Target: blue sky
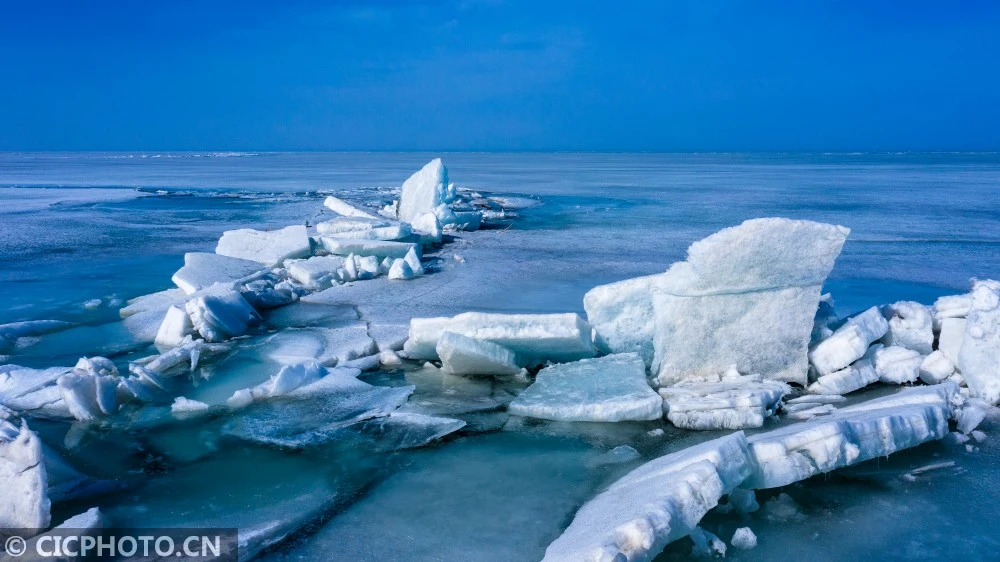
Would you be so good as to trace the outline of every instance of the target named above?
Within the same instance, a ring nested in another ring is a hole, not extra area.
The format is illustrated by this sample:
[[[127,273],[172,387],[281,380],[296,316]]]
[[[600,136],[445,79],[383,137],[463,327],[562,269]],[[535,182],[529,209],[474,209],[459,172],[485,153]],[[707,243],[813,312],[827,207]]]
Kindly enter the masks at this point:
[[[1000,2],[656,1],[586,2],[475,0],[403,2],[206,1],[72,2],[0,0],[0,150],[589,150],[627,151],[1000,150]]]

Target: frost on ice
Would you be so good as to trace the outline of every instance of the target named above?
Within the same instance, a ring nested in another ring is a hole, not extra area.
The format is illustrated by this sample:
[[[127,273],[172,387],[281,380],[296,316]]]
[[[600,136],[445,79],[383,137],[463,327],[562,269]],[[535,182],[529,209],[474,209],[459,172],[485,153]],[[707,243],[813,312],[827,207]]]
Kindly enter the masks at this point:
[[[533,383],[508,405],[508,410],[511,414],[563,421],[580,421],[611,422],[627,420],[653,420],[662,416],[662,401],[659,395],[649,387],[645,375],[645,367],[640,357],[634,353],[625,353],[549,366],[539,371]]]
[[[822,285],[833,266],[849,232],[848,228],[806,221],[772,218],[749,220],[736,227],[728,228],[695,243],[689,248],[687,261],[675,263],[652,290],[655,311],[654,366],[658,384],[666,386],[682,380],[710,376],[724,371],[733,363],[741,373],[759,373],[766,378],[805,384],[808,367],[807,353]]]

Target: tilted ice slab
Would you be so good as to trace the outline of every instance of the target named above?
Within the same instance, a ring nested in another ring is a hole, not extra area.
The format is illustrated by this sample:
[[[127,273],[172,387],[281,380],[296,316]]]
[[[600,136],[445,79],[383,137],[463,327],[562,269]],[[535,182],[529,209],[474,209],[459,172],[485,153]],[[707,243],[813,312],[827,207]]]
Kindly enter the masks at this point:
[[[320,290],[328,288],[341,280],[339,271],[345,266],[345,258],[341,256],[316,256],[307,259],[299,260],[287,260],[285,265],[288,276],[311,290]]]
[[[766,378],[806,384],[807,352],[822,285],[833,266],[849,232],[848,228],[807,221],[769,218],[749,220],[738,226],[724,229],[690,246],[687,261],[675,263],[653,289],[653,304],[655,309],[654,366],[658,384],[666,386],[682,380],[711,376],[734,364],[740,372],[761,374]]]
[[[393,451],[421,447],[429,444],[464,427],[466,422],[456,419],[408,412],[396,411],[386,416],[369,419],[350,426],[346,430],[370,440],[375,449],[381,451]]]
[[[43,456],[42,445],[37,435],[22,421],[19,428],[11,422],[9,413],[0,408],[0,507],[0,528],[13,529],[30,529],[38,531],[48,527],[50,520],[50,503],[47,493],[47,476]]]
[[[267,270],[259,262],[212,253],[194,252],[185,254],[183,267],[173,274],[172,281],[187,294],[192,294],[212,286],[216,283],[233,283]]]
[[[436,158],[427,164],[419,171],[410,176],[403,184],[398,211],[398,219],[409,222],[425,213],[430,212],[443,203],[447,203],[449,199],[449,183],[447,170],[443,165],[440,158]]]
[[[856,391],[879,380],[879,375],[875,368],[874,361],[875,355],[883,346],[879,344],[874,344],[867,350],[863,356],[849,366],[845,368],[829,374],[818,377],[816,381],[808,387],[808,392],[816,394],[837,394],[841,395]]]
[[[771,488],[787,485],[823,473],[878,457],[944,437],[948,432],[948,421],[952,412],[952,400],[958,389],[953,383],[904,389],[895,394],[840,409],[828,416],[807,422],[794,424],[748,438],[756,470],[742,486],[746,488]]]
[[[966,319],[964,338],[958,357],[958,366],[973,395],[994,404],[1000,402],[1000,282],[992,280],[976,281],[973,288],[971,308]]]
[[[809,353],[809,359],[816,370],[821,375],[829,374],[843,369],[862,357],[867,351],[870,345],[884,336],[889,329],[889,325],[877,307],[873,307],[849,319],[828,338],[818,343]]]
[[[339,430],[361,421],[390,414],[407,401],[415,387],[377,387],[356,379],[357,371],[349,369],[335,369],[321,379],[281,396],[255,402],[238,412],[224,428],[226,433],[249,441],[292,448],[300,448],[324,443],[336,438]]]
[[[273,231],[262,231],[250,229],[241,229],[224,232],[216,247],[216,253],[221,255],[254,261],[269,267],[280,266],[286,259],[307,257],[312,253],[310,240],[305,225],[295,225]]]
[[[324,201],[324,206],[338,214],[345,217],[353,217],[360,218],[375,219],[376,217],[351,205],[340,199],[329,195]]]
[[[916,351],[923,355],[930,354],[933,350],[934,335],[933,330],[933,320],[931,312],[926,306],[912,301],[902,301],[882,307],[882,313],[888,322],[888,331],[883,339],[886,346],[899,346]]]
[[[784,395],[790,392],[788,385],[777,381],[761,381],[759,377],[746,376],[735,380],[727,380],[717,383],[697,383],[658,389],[663,401],[663,409],[667,419],[677,427],[698,430],[755,428],[763,425],[764,419],[774,414]]]
[[[645,376],[645,366],[637,353],[623,353],[592,359],[584,359],[574,362],[548,366],[539,371],[534,382],[508,405],[509,414],[564,421],[614,422],[628,420],[652,420],[662,417],[662,398],[650,388]]]
[[[654,460],[641,466],[614,483],[606,490],[582,506],[567,529],[546,550],[544,561],[551,562],[577,561],[582,562],[650,561],[669,543],[690,534],[704,515],[718,504],[721,498],[739,486],[754,470],[744,433],[737,432],[731,435],[703,443]]]
[[[369,336],[364,322],[356,322],[351,324],[334,328],[313,327],[307,328],[288,328],[268,337],[257,351],[267,359],[283,365],[291,365],[304,362],[312,361],[324,366],[335,366],[339,362],[348,361],[376,353],[375,341]]]
[[[655,330],[652,289],[666,274],[659,274],[630,279],[596,287],[587,292],[583,301],[588,320],[611,351],[616,353],[631,352],[639,353],[647,367],[651,366],[654,358],[654,347],[653,342]]]
[[[415,318],[411,320],[409,337],[403,351],[412,359],[438,359],[436,348],[441,337],[446,331],[498,344],[516,353],[522,366],[531,366],[541,364],[545,361],[573,361],[594,356],[598,353],[593,328],[576,314],[499,314],[468,312],[449,318]]]
[[[489,341],[475,339],[451,332],[445,332],[437,342],[436,351],[442,362],[442,368],[449,373],[463,375],[511,375],[519,373],[521,369],[518,365],[516,354],[504,347]]]
[[[408,252],[413,251],[420,257],[422,247],[416,243],[344,238],[337,238],[321,236],[320,241],[324,249],[331,254],[342,256],[354,255],[362,257],[373,256],[380,258],[405,258]]]

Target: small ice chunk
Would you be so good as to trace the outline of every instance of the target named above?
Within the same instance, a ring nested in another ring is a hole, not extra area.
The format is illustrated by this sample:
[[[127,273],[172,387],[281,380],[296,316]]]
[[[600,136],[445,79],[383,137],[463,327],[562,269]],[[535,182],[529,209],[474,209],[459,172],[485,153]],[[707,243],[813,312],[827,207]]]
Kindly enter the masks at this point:
[[[119,373],[116,365],[110,359],[103,357],[81,357],[75,366],[74,370],[89,374],[95,376],[106,376],[117,377]]]
[[[757,501],[754,490],[742,488],[735,488],[728,496],[728,502],[737,513],[746,514],[756,512],[760,507]]]
[[[809,359],[820,375],[831,374],[847,367],[852,363],[863,357],[871,344],[885,335],[889,328],[888,323],[882,315],[877,307],[873,307],[849,319],[828,338],[818,343],[809,353]]]
[[[59,378],[57,382],[60,394],[70,413],[77,420],[86,421],[98,419],[110,414],[117,412],[118,406],[117,394],[118,382],[114,377],[86,374],[78,371],[74,371]]]
[[[941,385],[907,388],[895,394],[843,408],[832,414],[807,422],[794,424],[751,436],[748,440],[755,473],[741,486],[755,489],[781,487],[826,472],[882,456],[932,440],[944,437],[948,432],[948,420],[951,416],[951,400],[957,392],[957,386],[947,383]]]
[[[509,414],[564,421],[581,421],[612,422],[630,420],[653,420],[662,417],[662,398],[650,388],[645,375],[645,366],[637,353],[625,353],[548,366],[539,371],[534,382],[508,405]]]
[[[862,357],[847,367],[833,373],[821,376],[812,384],[808,388],[808,392],[816,394],[847,394],[879,381],[879,376],[875,369],[874,362],[875,353],[882,348],[882,344],[873,344]]]
[[[352,254],[356,256],[375,256],[379,258],[389,257],[394,258],[404,258],[408,252],[413,251],[419,255],[420,248],[418,244],[403,242],[338,238],[334,238],[323,236],[320,241],[324,249],[331,254],[342,256],[348,256]]]
[[[956,411],[955,416],[957,424],[957,429],[962,433],[967,435],[977,428],[986,417],[989,405],[980,399],[973,399],[966,402],[962,408]]]
[[[91,299],[82,303],[82,307],[88,310],[93,310],[99,308],[104,302],[100,299]]]
[[[446,330],[479,340],[491,341],[514,352],[523,366],[528,367],[542,364],[546,361],[570,361],[595,356],[598,351],[594,341],[593,328],[575,313],[555,314],[502,314],[467,312],[451,318],[411,319],[410,336],[403,350],[409,357],[415,359],[438,359],[436,351],[437,342]]]
[[[447,170],[443,165],[440,158],[436,158],[427,164],[419,171],[411,176],[403,183],[398,211],[399,219],[408,222],[425,213],[431,212],[440,205],[447,202],[449,192],[448,188],[449,184]]]
[[[341,280],[338,273],[345,264],[345,259],[341,256],[315,256],[310,258],[301,260],[287,260],[285,265],[288,276],[309,289],[314,291],[326,289]]]
[[[216,248],[216,253],[225,256],[254,261],[269,267],[281,266],[286,259],[307,257],[312,253],[310,240],[305,225],[296,225],[273,231],[262,231],[250,229],[241,229],[224,232]]]
[[[375,219],[376,217],[353,206],[338,198],[329,195],[324,201],[324,206],[336,213],[345,217],[355,217],[360,218]]]
[[[382,367],[395,368],[402,366],[402,361],[395,351],[389,350],[378,352],[378,359],[379,363]]]
[[[445,331],[436,345],[436,351],[442,362],[442,368],[449,373],[463,375],[513,375],[521,371],[515,353],[500,345],[488,341],[475,339],[451,332]]]
[[[986,441],[987,435],[982,431],[978,430],[974,430],[969,433],[975,441],[979,443]]]
[[[954,364],[960,368],[959,357],[963,345],[966,329],[966,318],[944,318],[941,323],[940,333],[938,339],[938,349]]]
[[[411,221],[411,225],[415,233],[419,235],[421,244],[435,244],[440,243],[443,237],[443,228],[437,216],[432,212],[427,212],[418,216]]]
[[[963,294],[961,295],[951,295],[938,298],[933,305],[932,310],[935,331],[940,331],[941,325],[945,319],[952,318],[965,318],[968,314],[972,305],[972,298],[971,294]]]
[[[699,527],[697,527],[691,532],[690,537],[694,544],[691,553],[693,557],[710,558],[725,558],[727,548],[725,543],[717,536]]]
[[[718,383],[694,383],[659,389],[659,393],[663,398],[663,408],[668,420],[676,426],[686,429],[703,430],[757,428],[762,426],[765,419],[773,415],[783,396],[791,391],[787,384],[775,381],[760,382],[752,377],[743,377],[742,380],[730,380]]]
[[[588,320],[612,352],[638,352],[648,367],[652,365],[654,354],[653,340],[655,331],[654,315],[652,299],[652,287],[663,278],[662,274],[635,278],[596,287],[587,292],[583,301]]]
[[[628,445],[620,445],[599,455],[590,462],[590,465],[595,467],[608,465],[629,463],[642,457],[636,449]]]
[[[153,342],[159,346],[169,347],[180,345],[185,339],[193,333],[194,328],[189,315],[187,311],[177,306],[172,305],[167,309]]]
[[[665,434],[664,430],[660,428],[656,428],[647,432],[648,436],[656,438],[661,437]]]
[[[418,254],[415,247],[409,249],[403,259],[410,268],[415,276],[423,275],[425,271],[422,264],[420,254]]]
[[[230,338],[246,334],[253,327],[261,322],[261,317],[238,291],[220,284],[195,295],[185,303],[185,308],[196,331],[208,342],[220,342]]]
[[[185,254],[183,267],[173,274],[172,281],[187,294],[192,294],[212,286],[216,283],[234,283],[266,270],[262,264],[254,261],[214,253],[194,252]]]
[[[981,398],[992,404],[1000,403],[1000,282],[992,280],[975,281],[972,292],[972,303],[966,322],[964,337],[957,364],[973,396]]]
[[[736,530],[730,542],[736,548],[740,550],[751,550],[757,546],[757,537],[749,527],[741,527]]]
[[[327,374],[327,370],[313,362],[293,365],[286,365],[282,367],[278,374],[274,376],[269,385],[268,396],[276,396],[286,394],[294,390],[317,381]]]
[[[190,414],[206,412],[209,408],[208,404],[181,396],[176,398],[171,405],[171,412],[174,414]]]
[[[928,384],[937,384],[942,382],[952,375],[955,371],[955,365],[940,350],[936,350],[924,358],[921,363],[919,370],[919,379]]]
[[[388,273],[388,278],[391,280],[409,280],[415,278],[416,276],[413,271],[405,260],[401,258],[397,258],[392,264]]]
[[[657,383],[662,386],[717,374],[734,363],[741,372],[759,373],[769,379],[805,384],[807,380],[807,353],[822,286],[849,233],[847,228],[826,224],[777,218],[748,220],[736,227],[724,229],[690,246],[686,261],[673,264],[653,289],[653,304],[655,312],[654,365]]]
[[[884,337],[884,342],[887,347],[899,346],[916,351],[922,355],[926,355],[932,352],[934,339],[932,315],[929,309],[924,305],[910,301],[902,301],[882,307],[881,312],[888,322],[888,331]]]
[[[874,366],[881,382],[889,384],[901,384],[913,382],[917,380],[923,359],[920,353],[914,350],[899,346],[888,346],[877,350],[874,357]]]
[[[642,465],[614,483],[580,508],[568,528],[546,550],[543,562],[586,561],[651,560],[669,543],[692,533],[703,516],[718,504],[721,497],[731,492],[752,473],[746,438],[741,431],[655,459]]]
[[[47,494],[48,483],[41,442],[36,434],[28,428],[27,423],[22,421],[19,428],[9,421],[0,418],[0,503],[3,507],[0,511],[0,528],[33,530],[39,531],[48,527],[50,522],[50,501]]]

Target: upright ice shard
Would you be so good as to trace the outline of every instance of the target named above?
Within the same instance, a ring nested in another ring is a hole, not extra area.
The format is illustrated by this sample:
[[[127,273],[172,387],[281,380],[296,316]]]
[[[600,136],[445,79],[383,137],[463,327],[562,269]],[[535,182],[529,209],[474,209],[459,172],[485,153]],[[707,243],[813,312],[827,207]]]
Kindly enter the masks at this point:
[[[1000,401],[1000,282],[992,280],[975,282],[972,293],[972,303],[965,325],[965,332],[958,358],[958,366],[973,395],[994,404]]]
[[[759,373],[766,378],[806,384],[808,364],[807,353],[822,286],[850,231],[844,227],[807,221],[776,218],[748,220],[736,227],[727,228],[693,244],[688,250],[687,261],[675,263],[654,287],[655,328],[653,369],[660,385],[669,385],[682,380],[713,376],[734,364],[741,373]]]
[[[449,189],[448,173],[440,158],[436,158],[427,164],[403,183],[398,213],[400,221],[411,222],[422,214],[430,212],[443,203],[447,202]]]
[[[0,507],[0,528],[41,530],[49,526],[50,520],[50,503],[47,493],[47,478],[41,442],[35,433],[29,429],[26,423],[22,422],[19,427],[10,420],[9,412],[0,408]]]

